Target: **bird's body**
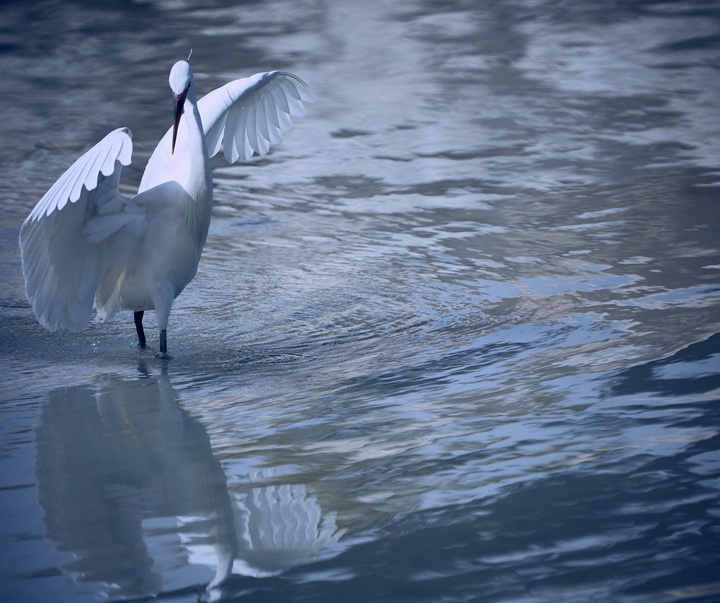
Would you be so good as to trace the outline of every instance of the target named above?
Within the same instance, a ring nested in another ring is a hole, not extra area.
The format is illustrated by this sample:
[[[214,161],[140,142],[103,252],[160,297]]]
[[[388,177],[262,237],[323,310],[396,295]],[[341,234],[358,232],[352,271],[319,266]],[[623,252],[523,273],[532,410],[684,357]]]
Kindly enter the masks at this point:
[[[148,163],[136,196],[128,198],[118,194],[121,165],[129,165],[132,146],[130,131],[125,128],[116,129],[76,161],[38,203],[21,227],[20,244],[27,296],[40,323],[48,329],[80,330],[89,323],[94,307],[101,318],[110,318],[121,308],[134,311],[140,347],[146,347],[142,321],[144,310],[155,310],[160,334],[160,353],[167,356],[166,331],[172,302],[194,277],[208,233],[212,204],[212,177],[209,158],[221,150],[230,162],[251,157],[253,153],[264,154],[292,128],[291,117],[304,114],[303,104],[314,99],[302,81],[288,73],[270,72],[231,82],[197,101],[190,63],[180,60],[171,70],[170,81],[175,107],[175,122],[155,150]]]

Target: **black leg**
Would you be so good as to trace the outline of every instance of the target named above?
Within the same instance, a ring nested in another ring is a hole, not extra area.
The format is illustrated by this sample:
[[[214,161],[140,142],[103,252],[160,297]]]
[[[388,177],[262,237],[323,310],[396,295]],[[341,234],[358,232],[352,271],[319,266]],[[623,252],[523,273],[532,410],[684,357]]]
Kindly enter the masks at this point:
[[[166,356],[167,354],[167,344],[166,331],[164,328],[160,333],[160,354]]]
[[[142,349],[146,348],[146,339],[142,323],[144,314],[144,311],[135,311],[134,314],[134,321],[136,328],[139,342],[138,347]]]

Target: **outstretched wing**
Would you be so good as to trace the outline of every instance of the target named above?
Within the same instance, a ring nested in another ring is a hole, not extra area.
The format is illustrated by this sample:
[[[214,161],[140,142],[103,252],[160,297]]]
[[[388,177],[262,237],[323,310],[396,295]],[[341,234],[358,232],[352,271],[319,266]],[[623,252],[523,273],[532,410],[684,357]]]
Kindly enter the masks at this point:
[[[60,328],[76,331],[86,327],[92,314],[94,296],[100,280],[104,261],[103,248],[89,241],[84,229],[88,221],[98,215],[117,210],[124,200],[119,194],[119,182],[122,166],[130,163],[132,151],[131,132],[126,128],[120,128],[110,133],[76,161],[57,181],[40,200],[21,227],[20,236],[21,257],[27,297],[39,322],[51,332]]]
[[[213,157],[222,149],[227,160],[232,164],[239,159],[249,160],[255,152],[261,156],[267,153],[271,145],[281,143],[284,135],[293,130],[292,118],[305,115],[305,105],[316,100],[302,80],[287,72],[273,71],[235,80],[209,93],[198,101],[198,109],[200,113],[207,144],[209,156]],[[171,155],[171,127],[158,144],[148,162],[139,189],[142,192],[166,181],[173,173],[168,160]]]
[[[234,164],[238,159],[247,160],[255,153],[263,157],[268,151],[270,146],[282,142],[283,136],[293,130],[292,118],[306,115],[305,104],[316,100],[304,82],[292,74],[279,71],[255,74],[248,78],[235,80],[203,97],[198,103],[210,157],[222,150],[227,161]]]

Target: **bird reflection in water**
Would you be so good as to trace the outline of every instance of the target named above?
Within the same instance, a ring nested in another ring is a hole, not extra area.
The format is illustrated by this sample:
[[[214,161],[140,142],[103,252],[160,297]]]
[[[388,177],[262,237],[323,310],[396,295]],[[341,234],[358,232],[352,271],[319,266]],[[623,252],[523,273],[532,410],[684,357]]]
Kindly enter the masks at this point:
[[[79,582],[104,584],[113,597],[135,597],[170,592],[206,584],[212,599],[219,595],[217,587],[233,573],[254,576],[274,575],[286,569],[318,559],[341,538],[332,513],[323,515],[316,497],[299,484],[228,490],[227,478],[213,453],[209,437],[203,426],[180,406],[167,373],[154,377],[141,365],[142,379],[128,380],[112,375],[100,379],[98,383],[54,390],[43,406],[37,434],[37,484],[47,535],[60,551],[72,554],[74,559],[62,568]]]

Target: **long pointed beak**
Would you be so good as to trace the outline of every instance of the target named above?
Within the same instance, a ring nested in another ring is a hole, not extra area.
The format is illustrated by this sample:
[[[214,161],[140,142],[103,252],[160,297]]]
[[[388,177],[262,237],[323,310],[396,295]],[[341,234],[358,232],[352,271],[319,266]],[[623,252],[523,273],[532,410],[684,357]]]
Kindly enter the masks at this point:
[[[174,149],[176,142],[179,123],[184,110],[184,105],[187,94],[187,90],[179,94],[173,93],[173,97],[174,119],[172,141],[171,154],[174,154]]]

